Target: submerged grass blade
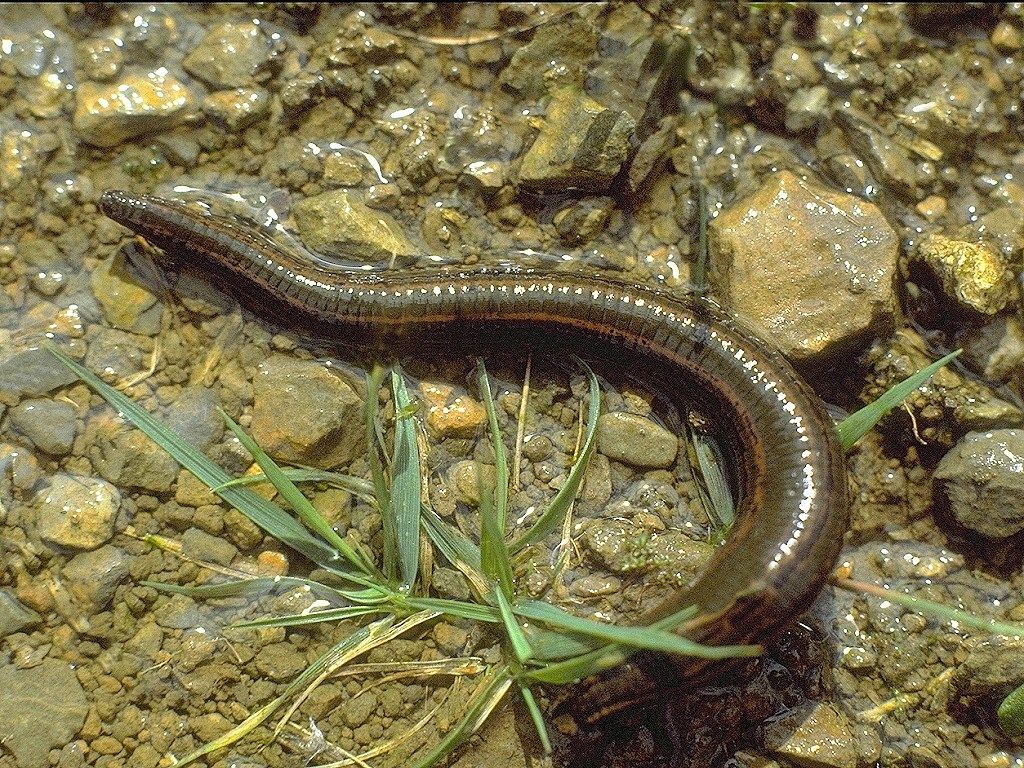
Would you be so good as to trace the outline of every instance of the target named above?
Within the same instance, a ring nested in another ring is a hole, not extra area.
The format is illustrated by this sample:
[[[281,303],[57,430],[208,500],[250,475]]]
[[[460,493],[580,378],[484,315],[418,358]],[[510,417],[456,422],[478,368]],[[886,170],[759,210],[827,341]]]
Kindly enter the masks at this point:
[[[477,360],[478,386],[483,402],[484,408],[488,418],[489,430],[495,455],[496,481],[494,495],[494,513],[496,517],[498,530],[503,538],[505,534],[508,502],[509,476],[507,453],[497,420],[497,414],[485,365],[482,359]]]
[[[464,564],[478,573],[481,571],[480,551],[478,546],[464,535],[461,531],[445,521],[433,510],[425,506],[421,511],[421,520],[429,537],[449,562],[462,570],[460,564]]]
[[[691,466],[691,472],[695,478],[701,501],[717,533],[727,531],[735,521],[735,508],[729,486],[722,469],[723,465],[713,444],[706,438],[695,430],[688,427],[686,431],[687,441],[687,451]]]
[[[240,426],[235,423],[225,412],[220,411],[228,427],[249,453],[278,492],[307,527],[319,535],[332,546],[355,567],[369,576],[378,575],[376,567],[366,556],[340,537],[295,484],[285,476],[281,469]]]
[[[311,612],[307,614],[293,614],[234,623],[229,626],[236,629],[249,628],[305,626],[330,621],[341,621],[366,615],[391,612],[392,607],[381,605],[357,605]]]
[[[922,385],[937,371],[960,354],[962,350],[958,349],[917,372],[888,390],[876,400],[847,417],[836,428],[844,449],[848,450],[882,418]]]
[[[323,483],[335,486],[347,491],[370,503],[375,501],[373,484],[365,479],[345,474],[308,467],[284,467],[280,470],[288,479],[297,484],[304,482]],[[253,485],[269,482],[269,478],[263,473],[256,473],[251,475],[235,478],[211,490],[216,491],[225,488]]]
[[[232,480],[230,475],[125,395],[112,388],[87,369],[56,349],[50,348],[50,352],[129,421],[210,488],[217,488]],[[296,520],[281,508],[246,488],[221,488],[217,494],[269,534],[318,564],[329,564],[340,560],[339,552],[313,535]]]
[[[518,615],[531,620],[538,621],[563,632],[585,635],[629,647],[704,658],[717,659],[758,655],[761,650],[759,646],[736,645],[714,646],[705,646],[663,629],[651,627],[624,627],[596,622],[575,616],[548,603],[524,599],[514,604],[514,610]]]
[[[600,385],[595,374],[587,364],[580,359],[579,363],[586,371],[589,384],[589,408],[583,446],[567,476],[565,483],[552,500],[549,506],[539,517],[527,532],[511,544],[509,548],[512,553],[516,553],[524,547],[541,539],[559,526],[576,496],[582,482],[594,448],[601,401]]]
[[[338,594],[338,591],[314,581],[295,577],[262,577],[258,578],[245,579],[214,584],[207,584],[195,586],[187,586],[144,580],[139,582],[140,585],[150,587],[163,592],[183,595],[197,599],[212,599],[242,596],[251,597],[261,594],[265,594],[278,587],[285,586],[295,586],[308,587],[312,590],[334,594]]]
[[[997,710],[998,723],[1002,731],[1011,738],[1017,738],[1024,735],[1024,684],[1006,696],[1000,704]]]
[[[398,372],[392,372],[392,389],[396,413],[394,454],[392,461],[392,478],[390,503],[388,509],[395,532],[395,540],[401,580],[401,591],[410,592],[417,576],[420,545],[419,540],[421,496],[421,475],[416,420],[404,380]]]

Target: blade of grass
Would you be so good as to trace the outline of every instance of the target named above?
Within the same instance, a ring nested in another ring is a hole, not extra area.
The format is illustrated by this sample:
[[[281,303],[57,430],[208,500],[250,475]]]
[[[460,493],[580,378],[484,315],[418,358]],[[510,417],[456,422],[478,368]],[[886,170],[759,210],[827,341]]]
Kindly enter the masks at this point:
[[[447,560],[461,570],[460,563],[464,564],[479,573],[481,569],[479,548],[459,530],[442,519],[434,510],[424,506],[421,510],[421,520],[428,535]]]
[[[736,645],[714,646],[705,646],[663,629],[648,627],[624,627],[592,621],[575,616],[550,604],[533,600],[523,599],[516,602],[513,607],[516,614],[528,619],[541,622],[564,632],[581,634],[630,647],[712,659],[718,659],[758,655],[761,650],[759,646]]]
[[[401,591],[410,593],[416,578],[419,560],[419,539],[421,496],[420,460],[415,417],[411,409],[411,402],[403,377],[397,372],[392,372],[392,389],[396,414],[394,455],[392,461],[392,479],[390,503],[388,509],[394,526],[401,580]]]
[[[585,369],[589,384],[589,406],[585,436],[582,449],[576,458],[563,486],[557,493],[546,510],[542,513],[528,531],[510,545],[509,549],[511,553],[516,553],[524,547],[541,539],[559,526],[570,505],[575,498],[582,483],[594,447],[601,402],[600,386],[596,376],[585,362],[578,360],[579,364]]]
[[[516,657],[520,664],[525,663],[533,656],[533,652],[527,639],[517,619],[513,613],[512,608],[502,590],[496,590],[494,593],[501,617],[511,646]]]
[[[998,723],[1002,731],[1011,738],[1017,738],[1024,735],[1024,684],[1006,696],[1000,704],[997,710]]]
[[[330,544],[350,563],[368,576],[374,576],[380,574],[374,564],[366,556],[340,537],[295,484],[285,476],[280,467],[259,447],[257,443],[224,412],[220,412],[230,430],[246,449],[281,496],[298,516],[303,523]]]
[[[439,598],[417,597],[410,597],[405,600],[404,604],[413,609],[437,611],[449,615],[479,621],[491,623],[501,623],[501,617],[497,609],[490,606],[469,602]]]
[[[326,593],[339,594],[339,591],[310,580],[293,577],[262,577],[257,578],[194,586],[185,586],[145,580],[139,582],[140,585],[150,587],[163,592],[183,595],[198,599],[213,599],[240,596],[252,596],[269,592],[279,586],[299,586]]]
[[[507,454],[497,420],[497,414],[484,361],[479,357],[477,363],[478,387],[482,397],[484,408],[488,418],[489,429],[495,456],[496,479],[494,501],[494,509],[499,533],[504,538],[507,518],[509,474]]]
[[[47,348],[55,357],[102,397],[124,417],[210,488],[217,488],[232,479],[230,475],[125,395],[112,388],[91,372],[58,350]],[[339,553],[323,541],[313,535],[284,510],[260,496],[245,488],[224,488],[216,493],[266,532],[316,563],[324,565],[340,560]]]
[[[492,503],[491,491],[480,483],[480,499],[478,507],[481,521],[481,541],[480,545],[481,569],[484,575],[495,582],[508,599],[512,598],[514,589],[512,567],[505,541],[501,533]]]
[[[241,622],[233,623],[229,626],[236,629],[249,628],[304,626],[330,621],[340,621],[371,614],[389,612],[393,610],[390,606],[370,605],[368,606],[349,606],[312,612],[307,614],[293,614]]]
[[[339,487],[370,503],[375,503],[374,488],[372,483],[364,479],[345,474],[308,467],[287,467],[282,469],[282,473],[295,484],[305,482],[324,483]],[[256,473],[251,475],[235,478],[211,490],[216,491],[227,488],[260,484],[270,480],[264,473]]]
[[[532,692],[524,680],[517,678],[517,683],[521,694],[542,745],[545,754],[550,754],[551,750],[551,745],[543,715]]]
[[[963,351],[958,349],[917,372],[888,390],[876,400],[847,417],[836,427],[843,447],[847,451],[882,418],[922,385],[943,366],[958,356]]]
[[[624,663],[630,654],[618,645],[606,645],[593,651],[555,663],[550,663],[525,673],[526,678],[539,682],[561,685],[571,683],[607,670]]]
[[[722,470],[723,465],[713,444],[687,424],[686,432],[687,440],[687,451],[690,462],[691,473],[696,481],[700,499],[716,531],[727,531],[735,521],[735,509],[727,481]]]

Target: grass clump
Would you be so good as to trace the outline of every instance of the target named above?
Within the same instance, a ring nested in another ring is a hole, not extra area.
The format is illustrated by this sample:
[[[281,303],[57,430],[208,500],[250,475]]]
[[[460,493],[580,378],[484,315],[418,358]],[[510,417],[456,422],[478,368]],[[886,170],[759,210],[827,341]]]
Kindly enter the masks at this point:
[[[496,481],[491,488],[479,478],[481,534],[476,543],[429,508],[423,492],[423,464],[416,406],[400,373],[392,370],[388,383],[394,410],[390,447],[378,401],[387,374],[378,368],[366,377],[365,421],[370,480],[304,467],[281,468],[225,413],[224,420],[263,473],[234,479],[126,396],[59,351],[52,350],[61,362],[212,490],[271,535],[308,558],[344,586],[340,587],[296,577],[240,578],[224,583],[191,587],[145,582],[156,589],[202,599],[255,594],[280,584],[308,586],[332,606],[314,612],[263,618],[234,625],[238,627],[293,627],[355,618],[368,621],[313,662],[277,696],[227,733],[178,760],[180,766],[235,743],[283,710],[273,733],[277,734],[317,684],[349,667],[370,650],[439,617],[448,616],[490,624],[502,634],[502,660],[486,666],[477,660],[455,659],[431,667],[435,673],[475,675],[476,681],[462,716],[429,751],[409,765],[419,768],[435,765],[478,728],[511,688],[521,695],[545,749],[551,749],[546,727],[532,687],[538,683],[564,684],[615,667],[637,649],[718,659],[759,653],[758,646],[704,647],[671,631],[697,613],[691,607],[648,627],[621,627],[580,618],[553,605],[520,596],[514,577],[516,559],[523,549],[563,526],[580,487],[595,444],[601,397],[597,376],[581,361],[588,383],[587,407],[576,456],[562,488],[524,533],[511,538],[508,528],[509,464],[486,369],[478,362],[477,380],[495,458]],[[297,486],[309,482],[336,483],[374,506],[382,521],[380,561],[358,540],[339,535]],[[719,529],[728,529],[733,517],[731,496],[712,449],[691,436],[689,454],[705,504]],[[917,373],[837,426],[846,449],[956,353]],[[420,559],[426,545],[465,575],[474,597],[466,601],[432,597],[420,576]],[[288,509],[257,495],[247,485],[271,482]],[[350,758],[358,765],[392,747],[393,743]],[[1008,723],[1021,718],[1015,709],[1007,715]]]

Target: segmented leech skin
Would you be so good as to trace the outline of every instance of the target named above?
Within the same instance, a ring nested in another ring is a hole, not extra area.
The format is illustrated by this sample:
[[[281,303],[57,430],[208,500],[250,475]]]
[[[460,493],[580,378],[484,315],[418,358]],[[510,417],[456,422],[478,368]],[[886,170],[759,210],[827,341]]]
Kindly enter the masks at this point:
[[[340,271],[304,261],[257,229],[174,200],[108,191],[100,199],[103,213],[170,253],[178,263],[195,262],[236,292],[297,326],[339,338],[451,334],[455,341],[465,329],[518,343],[564,335],[594,351],[629,356],[633,370],[642,370],[645,363],[669,372],[681,391],[715,419],[739,473],[740,491],[737,521],[726,543],[720,548],[697,581],[652,610],[645,621],[653,621],[692,604],[700,614],[678,630],[689,639],[712,645],[758,643],[769,640],[805,609],[821,589],[838,556],[849,513],[845,465],[833,424],[812,392],[778,353],[707,302],[680,299],[648,288],[578,275],[514,269],[464,271],[438,270],[407,273]],[[681,657],[666,665],[664,657],[640,652],[620,668],[580,684],[568,705],[578,720],[591,722],[647,697],[667,684],[708,680],[722,663]]]

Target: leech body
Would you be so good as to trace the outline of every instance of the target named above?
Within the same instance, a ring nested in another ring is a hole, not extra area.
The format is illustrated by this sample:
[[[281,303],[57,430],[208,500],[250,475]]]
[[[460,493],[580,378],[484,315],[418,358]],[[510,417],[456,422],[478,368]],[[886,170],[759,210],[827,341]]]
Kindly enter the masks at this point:
[[[741,496],[736,525],[698,580],[649,613],[649,622],[696,604],[701,613],[678,630],[691,639],[711,645],[756,643],[771,639],[815,598],[836,561],[848,520],[847,486],[843,456],[831,421],[809,389],[778,352],[743,330],[734,320],[703,302],[682,300],[647,288],[566,274],[508,270],[461,272],[438,270],[394,275],[380,272],[334,271],[298,259],[258,230],[171,200],[107,191],[101,201],[103,213],[183,260],[194,258],[236,292],[271,303],[277,314],[343,338],[355,334],[460,333],[460,328],[518,339],[519,333],[566,334],[598,346],[616,346],[671,373],[680,389],[715,416],[740,473]],[[671,667],[655,656],[639,654],[623,667],[582,685],[570,707],[579,719],[590,722],[649,696],[659,683],[707,680],[717,662],[679,657]]]

